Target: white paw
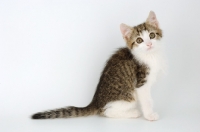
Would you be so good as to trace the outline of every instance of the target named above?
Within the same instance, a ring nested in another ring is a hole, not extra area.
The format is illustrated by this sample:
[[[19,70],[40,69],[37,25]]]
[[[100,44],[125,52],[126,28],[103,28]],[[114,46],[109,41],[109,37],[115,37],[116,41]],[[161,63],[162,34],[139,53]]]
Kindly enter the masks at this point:
[[[155,121],[159,119],[159,115],[158,114],[154,112],[154,113],[149,114],[144,116],[147,120],[151,121]]]

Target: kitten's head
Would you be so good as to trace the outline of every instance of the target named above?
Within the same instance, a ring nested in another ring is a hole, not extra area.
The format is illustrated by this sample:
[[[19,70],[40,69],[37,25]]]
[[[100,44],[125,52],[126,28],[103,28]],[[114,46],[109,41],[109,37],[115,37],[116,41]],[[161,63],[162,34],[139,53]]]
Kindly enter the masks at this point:
[[[162,37],[162,31],[159,27],[159,24],[155,14],[153,11],[150,11],[149,15],[146,21],[146,22],[134,27],[126,26],[128,25],[122,24],[120,25],[120,29],[124,39],[126,41],[128,48],[132,50],[133,52],[148,53],[154,52],[158,50],[160,46],[159,42]]]

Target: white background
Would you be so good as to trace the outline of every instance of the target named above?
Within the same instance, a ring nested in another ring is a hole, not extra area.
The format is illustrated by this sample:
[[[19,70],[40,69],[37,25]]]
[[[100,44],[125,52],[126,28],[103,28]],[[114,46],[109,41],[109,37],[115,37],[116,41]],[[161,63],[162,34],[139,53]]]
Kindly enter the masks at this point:
[[[185,1],[181,0],[108,0],[44,0],[1,0],[0,3],[0,132],[47,132],[82,131],[86,132],[107,131],[167,132],[177,132],[200,131],[200,64],[199,60],[200,54],[200,1],[196,0]],[[125,23],[132,26],[139,24],[145,21],[150,10],[154,10],[156,14],[164,33],[163,43],[166,53],[168,59],[169,67],[167,76],[163,77],[154,87],[152,92],[155,103],[155,110],[160,114],[160,120],[153,122],[146,121],[143,117],[136,119],[110,119],[96,116],[71,119],[42,120],[31,120],[29,116],[36,112],[72,105],[77,106],[86,106],[91,100],[94,93],[102,70],[108,57],[118,48],[125,46],[119,28],[120,23]]]

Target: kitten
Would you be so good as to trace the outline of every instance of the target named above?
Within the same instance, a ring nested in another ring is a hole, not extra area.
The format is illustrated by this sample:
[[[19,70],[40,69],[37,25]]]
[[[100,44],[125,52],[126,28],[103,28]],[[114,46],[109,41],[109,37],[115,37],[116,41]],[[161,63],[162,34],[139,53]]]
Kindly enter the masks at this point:
[[[127,45],[125,48],[121,48],[113,54],[107,62],[105,67],[102,73],[95,93],[93,99],[89,105],[85,107],[76,107],[72,106],[64,108],[43,112],[37,113],[32,116],[32,119],[38,119],[61,118],[67,118],[85,116],[92,115],[96,114],[108,117],[119,118],[136,118],[140,116],[140,112],[136,108],[136,104],[140,102],[142,111],[144,116],[147,120],[153,121],[159,118],[158,114],[153,111],[153,107],[151,95],[150,91],[152,84],[156,81],[156,77],[158,73],[162,68],[161,64],[162,60],[160,47],[161,49],[160,41],[162,37],[162,31],[159,27],[159,24],[157,19],[155,13],[151,11],[146,21],[146,22],[134,27],[131,27],[124,24],[120,24],[120,29],[124,39]]]

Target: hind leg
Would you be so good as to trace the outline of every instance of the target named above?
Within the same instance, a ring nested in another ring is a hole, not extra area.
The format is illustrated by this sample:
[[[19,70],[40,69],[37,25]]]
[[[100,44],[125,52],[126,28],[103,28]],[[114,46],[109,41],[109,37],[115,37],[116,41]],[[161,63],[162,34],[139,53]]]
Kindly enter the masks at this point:
[[[113,101],[115,102],[111,102],[107,104],[104,108],[104,110],[103,115],[107,117],[116,118],[136,118],[140,116],[140,112],[136,109],[136,102],[134,101],[130,102],[124,101]]]

